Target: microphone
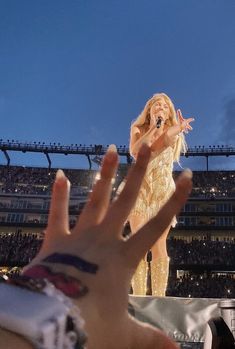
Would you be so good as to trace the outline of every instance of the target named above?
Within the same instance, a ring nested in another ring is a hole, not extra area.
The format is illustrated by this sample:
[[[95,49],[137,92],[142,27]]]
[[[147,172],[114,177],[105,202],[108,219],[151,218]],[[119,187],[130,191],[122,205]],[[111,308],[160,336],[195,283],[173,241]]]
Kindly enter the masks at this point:
[[[156,123],[156,128],[160,129],[158,128],[160,128],[163,121],[164,120],[160,117],[158,117]]]

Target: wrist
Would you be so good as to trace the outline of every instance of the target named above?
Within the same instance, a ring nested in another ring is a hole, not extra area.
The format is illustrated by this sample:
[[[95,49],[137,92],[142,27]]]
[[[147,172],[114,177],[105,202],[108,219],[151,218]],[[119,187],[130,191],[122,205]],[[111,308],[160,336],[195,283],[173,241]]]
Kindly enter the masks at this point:
[[[25,287],[31,290],[40,292],[45,286],[45,280],[46,280],[53,284],[55,288],[62,292],[67,297],[75,299],[85,295],[88,291],[88,288],[84,285],[82,283],[79,279],[72,276],[68,274],[61,270],[54,271],[56,269],[45,265],[39,264],[31,267],[25,271],[22,275],[13,277],[9,279],[9,283],[12,283],[16,285]]]
[[[90,287],[89,282],[83,278],[80,280],[81,275],[73,267],[61,264],[47,263],[39,260],[30,265],[23,271],[22,276],[26,276],[32,279],[42,280],[43,279],[47,280],[51,283],[61,292],[70,299],[70,300],[74,305],[79,307],[80,298],[86,296],[89,291]],[[49,268],[53,276],[47,275],[43,275],[46,271],[37,270],[38,267]]]
[[[0,309],[1,307],[0,317],[1,327],[23,336],[31,342],[37,348],[42,347],[47,349],[52,348],[52,342],[58,344],[57,348],[73,348],[77,347],[76,345],[83,345],[86,339],[84,328],[84,320],[81,318],[79,308],[74,305],[72,301],[51,282],[46,278],[35,279],[25,275],[20,275],[18,278],[14,277],[9,278],[5,277],[5,282],[0,283]],[[8,299],[11,304],[9,308]],[[34,269],[38,266],[33,267]]]
[[[180,124],[180,128],[181,132],[184,131],[185,128],[183,124]]]
[[[71,255],[66,253],[58,253],[56,252],[40,259],[35,259],[31,264],[24,269],[22,277],[24,276],[40,280],[45,279],[52,283],[56,287],[62,291],[65,295],[73,299],[74,301],[81,296],[85,295],[88,290],[90,277],[86,277],[89,275],[95,275],[99,268],[97,264],[88,261],[82,258],[75,255]],[[85,283],[81,282],[80,277]]]
[[[180,135],[183,131],[184,133],[185,127],[182,123],[178,125],[179,127],[179,133]]]

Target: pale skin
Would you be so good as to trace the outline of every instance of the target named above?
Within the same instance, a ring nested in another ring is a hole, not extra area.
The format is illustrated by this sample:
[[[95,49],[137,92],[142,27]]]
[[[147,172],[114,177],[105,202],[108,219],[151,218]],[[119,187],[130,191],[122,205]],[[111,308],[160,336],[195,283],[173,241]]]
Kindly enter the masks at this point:
[[[170,109],[168,104],[163,97],[158,97],[150,109],[150,121],[148,130],[142,135],[132,128],[130,138],[130,147],[132,150],[134,158],[136,158],[139,149],[142,144],[146,143],[150,146],[151,152],[151,160],[168,147],[174,147],[179,133],[182,132],[188,133],[192,128],[190,124],[195,118],[189,118],[185,119],[179,109],[177,110],[178,124],[173,126],[168,126],[166,123],[170,116]],[[152,256],[152,260],[156,260],[160,257],[167,257],[166,240],[170,230],[171,223],[164,231],[159,238],[151,248]],[[131,215],[129,219],[131,229],[132,233],[136,233],[146,222],[146,217]],[[160,118],[163,120],[160,128],[156,128],[156,122]]]
[[[73,276],[81,280],[89,289],[88,294],[74,301],[80,308],[86,324],[85,328],[88,335],[87,349],[177,349],[177,345],[159,330],[149,325],[137,321],[128,314],[128,292],[131,279],[140,260],[152,246],[161,236],[173,218],[181,209],[185,203],[192,188],[191,173],[186,171],[182,173],[176,184],[176,191],[167,203],[154,218],[145,225],[135,234],[126,241],[122,236],[123,225],[135,201],[151,155],[150,147],[143,145],[138,153],[137,160],[130,170],[125,187],[116,201],[110,204],[110,199],[112,188],[111,182],[116,172],[118,164],[118,157],[114,146],[109,150],[103,160],[100,178],[95,185],[87,203],[73,230],[69,230],[69,221],[68,208],[70,183],[63,173],[59,172],[54,183],[47,229],[44,242],[40,252],[29,266],[40,263],[44,257],[55,252],[69,253],[85,259],[90,262],[98,264],[99,268],[97,274],[93,275],[79,271],[72,267],[56,264],[49,264],[53,269]],[[0,348],[18,348],[27,349],[32,347],[24,339],[1,329]]]

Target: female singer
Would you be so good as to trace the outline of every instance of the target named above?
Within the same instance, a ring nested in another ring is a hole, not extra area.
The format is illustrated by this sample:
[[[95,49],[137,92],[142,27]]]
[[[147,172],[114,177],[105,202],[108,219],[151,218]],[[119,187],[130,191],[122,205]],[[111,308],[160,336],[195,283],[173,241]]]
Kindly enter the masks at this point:
[[[139,149],[143,143],[147,143],[151,149],[151,160],[149,164],[135,205],[130,214],[129,220],[132,233],[136,232],[149,220],[156,215],[156,214],[166,202],[175,190],[175,184],[172,175],[174,161],[179,162],[180,153],[187,151],[184,133],[188,133],[188,130],[192,130],[190,123],[195,120],[192,118],[184,119],[180,110],[175,111],[174,105],[169,97],[163,93],[158,93],[148,100],[143,110],[136,120],[131,124],[130,141],[130,153],[136,159]],[[165,231],[152,248],[151,275],[152,294],[158,296],[165,296],[168,278],[169,266],[169,259],[166,247],[166,240],[171,227],[176,225],[175,217],[171,224]],[[146,295],[147,267],[147,262],[142,259],[132,279],[133,294],[138,295]]]

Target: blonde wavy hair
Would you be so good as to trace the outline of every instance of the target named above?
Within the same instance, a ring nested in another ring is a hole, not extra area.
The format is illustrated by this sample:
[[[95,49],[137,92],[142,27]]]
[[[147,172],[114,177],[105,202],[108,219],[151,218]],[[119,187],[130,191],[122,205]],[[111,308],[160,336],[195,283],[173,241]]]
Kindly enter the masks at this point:
[[[152,96],[147,102],[143,110],[136,120],[131,124],[131,128],[132,132],[143,134],[147,132],[150,122],[150,112],[151,108],[156,101],[162,97],[169,107],[170,112],[169,119],[164,123],[169,127],[179,124],[176,117],[176,113],[174,105],[170,98],[164,93],[157,93]],[[174,161],[179,162],[181,152],[184,153],[187,151],[187,145],[183,133],[180,133],[180,134],[175,144],[174,149],[174,153],[173,157]],[[130,149],[130,152],[132,156],[132,149]],[[137,127],[136,131],[132,130]]]

